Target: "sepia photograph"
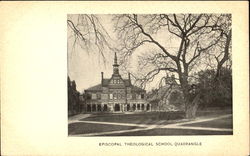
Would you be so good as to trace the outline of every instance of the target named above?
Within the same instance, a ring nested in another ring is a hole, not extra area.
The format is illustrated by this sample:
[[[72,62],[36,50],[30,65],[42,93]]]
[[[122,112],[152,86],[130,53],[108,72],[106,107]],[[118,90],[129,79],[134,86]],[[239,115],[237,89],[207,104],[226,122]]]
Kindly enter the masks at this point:
[[[188,13],[183,14],[177,13],[167,14],[68,14],[66,23],[67,27],[67,87],[68,103],[67,107],[68,113],[68,137],[109,136],[171,136],[188,135],[233,135],[232,66],[232,15],[228,14]]]
[[[1,146],[0,155],[9,156],[35,155],[48,156],[54,155],[63,156],[107,156],[166,156],[183,156],[187,155],[198,156],[244,156],[249,155],[249,25],[249,9],[247,1],[91,1],[37,2],[33,1],[25,2],[6,2],[0,2],[0,57],[1,131]]]

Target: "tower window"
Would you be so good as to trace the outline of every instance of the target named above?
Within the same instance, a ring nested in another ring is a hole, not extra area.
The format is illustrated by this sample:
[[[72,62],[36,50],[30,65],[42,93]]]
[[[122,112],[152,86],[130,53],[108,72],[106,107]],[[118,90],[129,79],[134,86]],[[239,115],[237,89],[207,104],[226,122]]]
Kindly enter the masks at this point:
[[[109,98],[112,99],[113,99],[113,94],[109,94]]]

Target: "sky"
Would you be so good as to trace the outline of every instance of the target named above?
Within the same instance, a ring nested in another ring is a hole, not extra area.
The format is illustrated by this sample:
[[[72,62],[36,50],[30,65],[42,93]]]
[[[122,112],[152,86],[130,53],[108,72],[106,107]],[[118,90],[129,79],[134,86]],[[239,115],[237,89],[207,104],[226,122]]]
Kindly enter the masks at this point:
[[[104,78],[110,78],[112,74],[113,70],[112,66],[113,62],[114,53],[110,51],[106,52],[109,54],[106,57],[107,62],[103,65],[102,58],[99,53],[94,51],[89,53],[84,49],[83,49],[77,45],[76,45],[74,50],[72,49],[73,41],[68,38],[68,76],[69,76],[71,80],[75,80],[77,86],[77,90],[82,93],[84,90],[90,87],[101,83],[101,72],[104,72]],[[110,30],[112,26],[111,20],[110,16],[102,16],[100,19],[102,23],[106,30]],[[109,31],[109,35],[113,35],[114,38],[114,34],[110,31]],[[69,29],[68,27],[68,31],[69,33]]]

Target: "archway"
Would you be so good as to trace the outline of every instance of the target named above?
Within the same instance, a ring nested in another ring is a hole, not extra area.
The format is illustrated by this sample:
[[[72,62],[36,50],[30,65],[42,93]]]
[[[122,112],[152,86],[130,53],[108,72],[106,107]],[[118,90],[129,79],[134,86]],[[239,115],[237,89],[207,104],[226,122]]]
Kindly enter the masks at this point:
[[[133,111],[137,110],[136,109],[136,104],[133,104]]]
[[[137,110],[140,110],[140,104],[137,104]]]
[[[130,104],[127,104],[127,111],[130,111]]]
[[[92,107],[92,112],[95,112],[96,110],[96,104],[93,104]]]
[[[150,110],[150,106],[151,105],[147,104],[147,111]]]
[[[97,111],[101,111],[101,104],[98,104],[97,107]]]
[[[87,112],[91,112],[91,105],[89,103],[87,106]]]
[[[120,111],[120,105],[119,104],[115,104],[115,109],[113,110],[117,111]]]
[[[108,109],[107,104],[104,104],[103,111],[107,111]]]
[[[144,104],[142,104],[141,109],[144,110],[145,108],[144,109]]]

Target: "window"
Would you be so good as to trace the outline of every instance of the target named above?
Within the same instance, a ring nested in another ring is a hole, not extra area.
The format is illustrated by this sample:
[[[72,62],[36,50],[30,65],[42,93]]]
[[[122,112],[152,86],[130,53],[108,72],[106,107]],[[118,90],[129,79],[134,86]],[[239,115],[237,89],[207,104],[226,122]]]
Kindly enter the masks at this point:
[[[81,96],[79,96],[80,101],[84,101],[84,99],[83,95]]]
[[[118,99],[122,99],[122,95],[120,94],[116,94],[118,95]]]
[[[141,95],[139,94],[136,95],[137,99],[141,99]]]
[[[132,94],[132,99],[136,99],[136,94]]]
[[[144,94],[141,94],[141,99],[144,99]]]
[[[113,94],[109,94],[109,99],[113,99]]]
[[[117,94],[115,92],[113,95],[114,99],[117,99]]]
[[[108,99],[108,94],[101,94],[101,99]]]
[[[92,99],[97,99],[97,95],[96,94],[92,94]]]
[[[97,94],[97,99],[101,99],[101,94]]]
[[[91,99],[91,95],[89,94],[87,94],[87,99],[90,100]]]

